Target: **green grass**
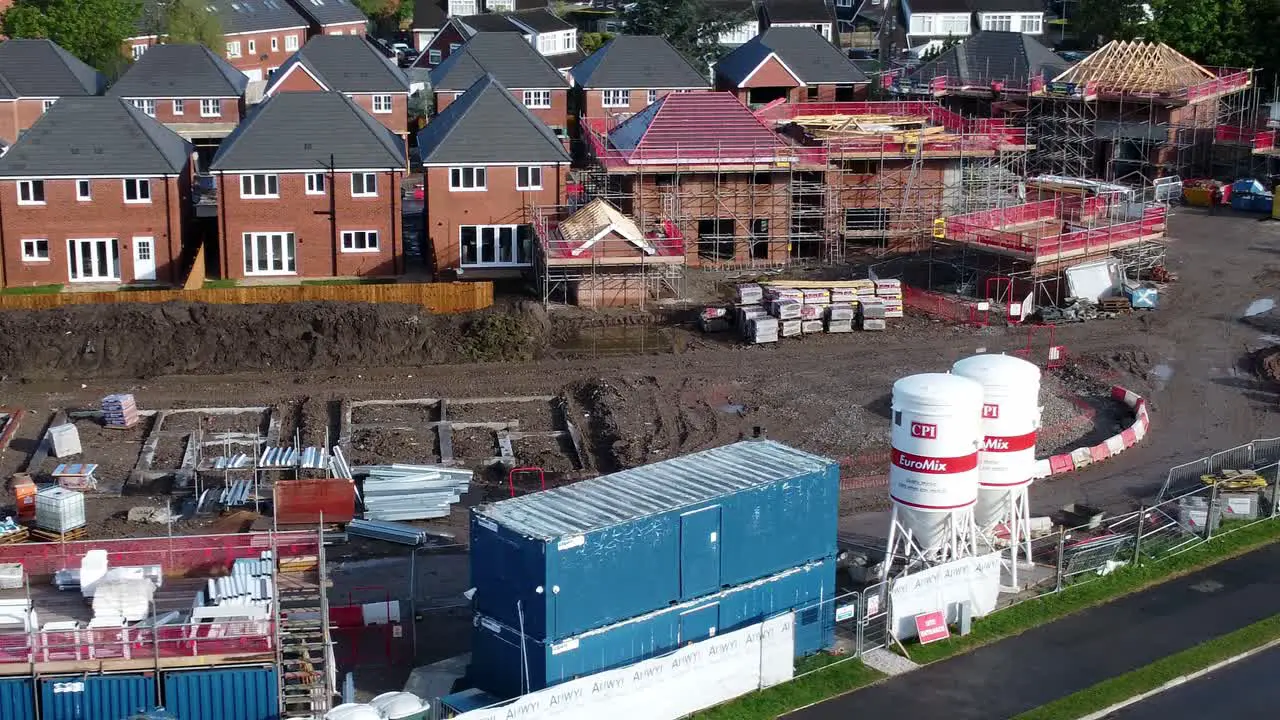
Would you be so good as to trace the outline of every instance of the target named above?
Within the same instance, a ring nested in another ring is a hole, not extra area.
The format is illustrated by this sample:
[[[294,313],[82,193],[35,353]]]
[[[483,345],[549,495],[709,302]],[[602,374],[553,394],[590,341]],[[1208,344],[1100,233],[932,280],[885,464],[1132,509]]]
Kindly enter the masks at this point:
[[[732,701],[692,715],[692,720],[722,720],[773,719],[779,715],[803,706],[845,693],[872,683],[885,676],[854,659],[836,663],[840,658],[825,653],[801,660],[797,665],[797,673],[823,668],[793,681],[742,696]]]
[[[204,281],[202,288],[205,289],[223,289],[232,288],[237,286],[237,280],[233,279],[208,279]]]
[[[1245,553],[1280,539],[1280,522],[1270,521],[1256,524],[1222,536],[1168,559],[1147,562],[1137,567],[1125,567],[1094,581],[1065,588],[1062,592],[1031,600],[993,614],[974,623],[973,630],[968,636],[957,636],[925,646],[909,645],[907,649],[912,660],[918,663],[934,662],[1020,633],[1037,626],[1144,589],[1159,583]]]
[[[976,621],[971,634],[924,646],[910,645],[909,650],[912,661],[922,664],[938,661],[1020,633],[1032,628],[1243,554],[1280,539],[1280,521],[1259,523],[1213,540],[1174,557],[1134,567],[1123,568],[1092,582],[1071,586],[1058,593],[1019,604]],[[820,654],[797,663],[797,673],[823,668],[798,680],[753,693],[693,715],[694,720],[770,720],[795,709],[861,688],[883,678],[882,674],[854,660],[836,664],[840,657]]]
[[[1276,615],[1241,629],[1164,658],[1144,667],[1102,682],[1091,687],[1017,716],[1014,720],[1075,720],[1156,688],[1178,677],[1192,673],[1280,638],[1280,615]]]
[[[17,287],[11,287],[0,290],[0,294],[13,295],[27,295],[50,294],[56,294],[62,292],[64,286],[61,284],[52,284],[48,285]]]

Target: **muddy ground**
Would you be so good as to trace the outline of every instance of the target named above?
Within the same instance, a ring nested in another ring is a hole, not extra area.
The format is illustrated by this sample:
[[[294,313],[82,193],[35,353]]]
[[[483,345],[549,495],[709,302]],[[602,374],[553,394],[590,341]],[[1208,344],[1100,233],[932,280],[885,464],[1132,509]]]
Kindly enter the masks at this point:
[[[539,359],[513,362],[453,364],[470,319],[430,320],[454,329],[435,336],[408,322],[390,324],[363,316],[320,322],[320,332],[303,322],[266,344],[272,325],[244,325],[235,337],[254,336],[249,344],[215,344],[195,323],[196,311],[143,313],[145,333],[203,332],[200,342],[166,338],[182,358],[145,359],[145,348],[113,351],[131,358],[113,380],[93,376],[111,366],[82,352],[87,342],[111,331],[93,324],[90,336],[47,334],[52,351],[42,350],[39,321],[0,318],[0,363],[15,368],[0,385],[2,403],[34,410],[0,461],[0,474],[19,469],[53,408],[90,407],[108,392],[132,392],[148,408],[259,405],[283,408],[282,432],[315,444],[336,433],[337,408],[346,400],[559,395],[566,399],[570,416],[583,432],[589,473],[608,472],[735,440],[760,426],[767,436],[840,459],[851,478],[883,472],[883,463],[872,459],[885,446],[885,401],[893,381],[906,374],[944,369],[974,351],[1015,351],[1028,345],[1026,330],[960,328],[912,317],[885,333],[808,337],[767,347],[747,347],[692,332],[678,313],[659,325],[627,312],[586,315],[575,310],[553,310],[543,319],[536,310],[503,308],[494,314],[520,313],[515,325],[542,328],[517,345]],[[1153,425],[1145,443],[1102,465],[1037,484],[1031,492],[1033,511],[1040,515],[1075,500],[1125,510],[1160,487],[1168,467],[1254,438],[1280,436],[1280,387],[1264,362],[1280,342],[1280,224],[1182,209],[1172,219],[1168,266],[1180,279],[1163,293],[1161,310],[1058,328],[1056,340],[1067,348],[1068,366],[1045,378],[1046,444],[1056,449],[1109,436],[1126,417],[1104,391],[1114,382],[1149,398]],[[844,492],[841,525],[846,532],[883,533],[884,487],[868,487]],[[451,558],[447,569],[423,555],[417,591],[422,602],[449,605],[464,582],[449,574],[465,564]],[[418,661],[427,662],[465,650],[465,632],[446,622],[420,638]],[[338,589],[370,584],[403,587],[407,566],[388,560],[386,573],[372,577],[367,568],[337,576]],[[370,439],[371,459],[434,458],[438,451],[431,436],[417,433],[415,454]],[[470,461],[489,452],[491,439],[481,434],[454,445],[458,456]],[[126,465],[132,444],[94,446],[111,465]],[[528,449],[538,463],[567,462],[565,449],[542,445]],[[494,421],[534,422],[527,408],[489,409]],[[495,479],[464,498],[464,504],[503,496],[503,486]],[[115,515],[130,499],[95,498],[89,503]],[[376,367],[371,358],[402,358],[413,367]],[[1041,333],[1032,343],[1034,357],[1044,358],[1048,339]],[[461,509],[442,527],[458,531],[465,516]],[[133,379],[173,366],[186,373]],[[245,371],[221,375],[199,374],[235,365]],[[1091,413],[1090,424],[1072,424],[1074,417]],[[126,532],[103,519],[102,531]],[[431,422],[423,414],[394,421]],[[11,337],[11,327],[28,335],[20,341]]]

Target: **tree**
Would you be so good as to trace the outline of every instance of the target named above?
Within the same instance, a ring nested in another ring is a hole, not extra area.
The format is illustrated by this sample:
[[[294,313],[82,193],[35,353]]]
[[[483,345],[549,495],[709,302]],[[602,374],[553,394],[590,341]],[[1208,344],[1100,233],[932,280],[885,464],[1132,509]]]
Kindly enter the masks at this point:
[[[161,6],[163,15],[161,21],[164,42],[176,44],[202,44],[220,55],[223,51],[226,42],[218,15],[210,12],[201,0],[170,0]]]
[[[616,36],[612,33],[602,32],[594,32],[581,35],[580,43],[582,52],[589,55],[597,50],[606,44]]]
[[[1071,21],[1077,26],[1077,33],[1085,47],[1091,47],[1095,44],[1112,40],[1130,40],[1139,36],[1146,18],[1143,4],[1134,0],[1081,0],[1079,7]]]
[[[137,34],[137,24],[142,12],[141,0],[17,0],[3,15],[3,30],[6,35],[17,38],[48,38],[88,64],[109,75],[115,75],[125,64],[124,39]]]
[[[920,59],[923,62],[928,62],[940,56],[961,43],[961,39],[955,36],[948,36],[937,45],[932,47],[921,54]]]
[[[702,0],[638,0],[623,14],[628,33],[640,35],[657,35],[663,37],[678,51],[699,69],[707,68],[721,53],[718,39],[721,34],[747,20],[747,13],[726,13],[710,7]]]

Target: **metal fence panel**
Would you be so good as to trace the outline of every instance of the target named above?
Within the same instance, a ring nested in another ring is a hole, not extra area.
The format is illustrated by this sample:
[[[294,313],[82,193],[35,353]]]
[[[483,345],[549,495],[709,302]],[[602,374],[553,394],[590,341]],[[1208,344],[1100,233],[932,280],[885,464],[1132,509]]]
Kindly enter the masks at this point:
[[[1169,470],[1166,481],[1160,493],[1159,497],[1160,501],[1175,494],[1180,494],[1188,489],[1198,486],[1202,475],[1208,474],[1208,458],[1204,458],[1175,466]]]
[[[889,623],[890,619],[888,583],[882,582],[866,588],[862,594],[859,617],[859,639],[858,652],[859,656],[871,650],[886,647],[889,640]]]
[[[1262,465],[1269,465],[1280,462],[1280,438],[1269,438],[1267,439],[1260,439],[1253,441],[1253,457],[1255,464]]]
[[[1251,469],[1253,465],[1253,442],[1219,452],[1210,456],[1207,463],[1209,474],[1217,473],[1227,469],[1242,470]]]

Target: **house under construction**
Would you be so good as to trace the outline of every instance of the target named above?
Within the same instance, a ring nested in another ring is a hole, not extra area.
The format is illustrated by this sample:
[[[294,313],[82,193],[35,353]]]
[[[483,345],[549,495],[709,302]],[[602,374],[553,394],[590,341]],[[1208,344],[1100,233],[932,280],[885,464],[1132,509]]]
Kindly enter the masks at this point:
[[[1253,71],[1202,67],[1165,44],[1113,41],[1030,94],[1029,131],[1037,147],[1031,161],[1035,172],[1121,182],[1134,186],[1144,186],[1159,178],[1172,176],[1197,177],[1212,173],[1214,140],[1218,126],[1237,126],[1248,108]]]
[[[566,259],[565,238],[552,232],[575,208],[545,208],[537,225],[544,296],[562,287],[599,282],[602,274],[643,284],[650,295],[660,286],[675,287],[685,266],[723,269],[840,263],[861,252],[900,253],[928,248],[932,223],[939,216],[1004,206],[1014,201],[1030,148],[1024,131],[995,119],[969,120],[932,102],[773,103],[753,112],[728,92],[669,94],[624,121],[586,117],[581,123],[590,169],[582,174],[581,202],[599,198],[633,221],[640,234],[655,243],[647,249],[632,241],[615,245],[617,252],[583,251]]]

